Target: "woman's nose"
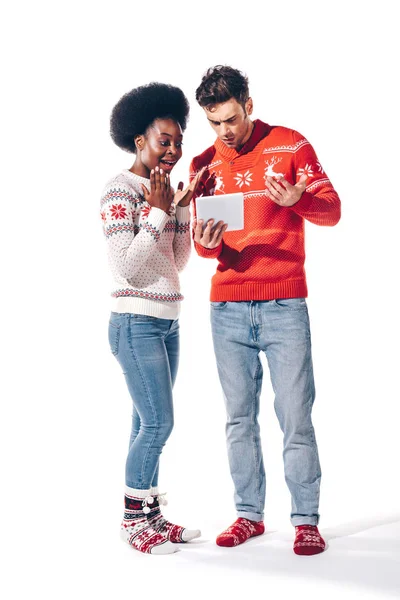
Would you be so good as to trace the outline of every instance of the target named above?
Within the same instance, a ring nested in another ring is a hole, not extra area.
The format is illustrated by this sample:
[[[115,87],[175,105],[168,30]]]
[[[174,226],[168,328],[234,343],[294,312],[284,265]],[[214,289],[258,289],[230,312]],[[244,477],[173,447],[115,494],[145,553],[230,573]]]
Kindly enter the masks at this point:
[[[170,147],[169,145],[168,154],[171,156],[176,156],[178,153],[178,148],[175,146],[171,145]]]

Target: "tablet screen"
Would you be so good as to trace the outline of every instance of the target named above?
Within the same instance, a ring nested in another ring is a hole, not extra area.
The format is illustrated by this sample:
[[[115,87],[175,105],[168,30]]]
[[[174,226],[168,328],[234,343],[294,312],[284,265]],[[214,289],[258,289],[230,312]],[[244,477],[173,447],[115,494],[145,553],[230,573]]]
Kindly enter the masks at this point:
[[[221,221],[228,224],[227,231],[242,230],[244,227],[244,196],[242,192],[227,194],[220,194],[212,196],[206,196],[195,198],[197,219],[203,219],[205,227],[209,219],[214,219],[214,223]]]

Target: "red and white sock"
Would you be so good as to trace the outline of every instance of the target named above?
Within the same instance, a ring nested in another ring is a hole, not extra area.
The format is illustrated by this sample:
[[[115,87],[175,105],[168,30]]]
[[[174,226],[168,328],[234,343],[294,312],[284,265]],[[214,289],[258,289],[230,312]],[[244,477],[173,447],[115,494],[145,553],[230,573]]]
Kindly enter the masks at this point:
[[[295,526],[296,535],[295,533],[295,540],[293,548],[294,552],[298,555],[314,555],[323,552],[325,548],[325,543],[318,530],[318,526],[308,525]]]
[[[159,494],[158,488],[156,487],[150,489],[149,500],[152,498],[152,502],[148,501],[148,506],[150,510],[147,514],[147,518],[149,523],[154,530],[160,533],[173,543],[184,543],[199,537],[201,534],[200,530],[191,530],[172,523],[165,519],[161,512],[160,504],[167,505],[165,494]]]
[[[217,545],[225,547],[232,547],[241,544],[250,538],[263,534],[265,530],[264,524],[262,521],[258,522],[239,517],[235,522],[217,537],[216,541]]]
[[[147,519],[146,500],[149,496],[150,490],[139,490],[127,487],[125,488],[125,506],[124,517],[121,526],[121,537],[134,548],[144,553],[157,554],[168,554],[173,553],[177,550],[172,543],[163,535],[155,530],[151,525]]]

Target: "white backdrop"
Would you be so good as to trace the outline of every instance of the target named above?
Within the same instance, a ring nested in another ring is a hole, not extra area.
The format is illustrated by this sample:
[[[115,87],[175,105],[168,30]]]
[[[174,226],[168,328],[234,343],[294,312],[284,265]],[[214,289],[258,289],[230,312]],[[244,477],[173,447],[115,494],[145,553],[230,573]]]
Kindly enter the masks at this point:
[[[398,188],[399,126],[397,2],[236,1],[192,4],[181,2],[84,2],[52,3],[23,1],[3,9],[1,122],[2,162],[2,411],[0,445],[2,459],[1,538],[7,561],[2,582],[7,600],[32,595],[43,598],[111,598],[119,596],[191,594],[240,597],[261,590],[280,598],[295,594],[299,597],[390,597],[398,591],[399,531],[398,437],[399,409],[398,370],[399,313],[397,304],[399,195]],[[184,154],[171,179],[187,181],[190,158],[211,144],[215,138],[193,96],[206,68],[227,63],[248,73],[256,118],[297,129],[310,140],[343,202],[342,220],[335,228],[306,227],[307,270],[317,396],[313,415],[323,472],[320,528],[329,541],[329,552],[304,560],[293,555],[289,495],[283,479],[282,438],[273,409],[273,398],[266,365],[260,418],[267,475],[266,535],[234,550],[218,549],[213,538],[235,519],[224,437],[225,413],[215,367],[208,316],[209,286],[217,262],[200,259],[194,253],[182,277],[181,362],[175,392],[176,425],[162,458],[160,485],[169,495],[168,517],[191,527],[201,527],[204,536],[172,557],[143,557],[118,540],[131,405],[122,374],[108,347],[109,274],[99,215],[99,199],[105,180],[133,163],[133,157],[113,146],[108,132],[110,111],[121,95],[133,87],[155,80],[181,86],[191,102],[191,116],[184,140]]]

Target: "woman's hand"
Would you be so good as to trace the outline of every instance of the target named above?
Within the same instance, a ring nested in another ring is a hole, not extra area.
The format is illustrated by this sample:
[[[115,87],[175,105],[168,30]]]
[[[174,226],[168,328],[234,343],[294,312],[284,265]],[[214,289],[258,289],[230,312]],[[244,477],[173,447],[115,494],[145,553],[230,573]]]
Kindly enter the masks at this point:
[[[214,227],[214,220],[210,219],[203,231],[203,220],[194,219],[193,223],[194,241],[206,248],[211,249],[218,247],[228,226],[229,225],[220,220]]]
[[[168,174],[164,173],[162,169],[155,167],[155,169],[151,170],[150,177],[150,192],[145,185],[141,184],[145,200],[152,206],[160,209],[169,214],[170,207],[173,200],[173,193],[170,184],[170,179]]]
[[[199,171],[188,186],[183,191],[183,182],[179,183],[173,200],[175,204],[181,207],[186,207],[190,205],[190,202],[203,175],[207,167],[205,166]]]

